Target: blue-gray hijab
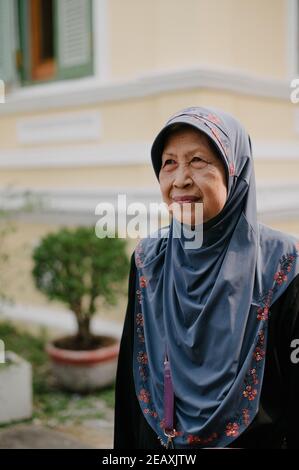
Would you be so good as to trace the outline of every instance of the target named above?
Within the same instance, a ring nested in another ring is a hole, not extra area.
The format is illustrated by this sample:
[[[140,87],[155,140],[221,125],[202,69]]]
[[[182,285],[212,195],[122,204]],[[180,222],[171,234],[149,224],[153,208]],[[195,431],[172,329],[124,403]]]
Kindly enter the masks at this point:
[[[161,155],[167,130],[173,123],[186,123],[202,131],[214,142],[225,165],[228,181],[228,196],[225,206],[216,217],[203,224],[203,245],[198,249],[185,249],[184,238],[174,238],[175,225],[180,223],[173,218],[169,226],[159,229],[157,238],[148,237],[141,240],[134,251],[137,273],[133,369],[136,392],[144,416],[163,444],[168,441],[163,432],[163,364],[165,350],[167,346],[175,397],[175,448],[200,447],[225,447],[237,438],[249,425],[258,412],[265,363],[268,323],[272,304],[281,296],[299,271],[297,239],[257,222],[255,178],[249,136],[237,120],[230,115],[211,108],[194,107],[183,110],[172,116],[156,138],[152,147],[152,162],[157,178],[161,167]]]

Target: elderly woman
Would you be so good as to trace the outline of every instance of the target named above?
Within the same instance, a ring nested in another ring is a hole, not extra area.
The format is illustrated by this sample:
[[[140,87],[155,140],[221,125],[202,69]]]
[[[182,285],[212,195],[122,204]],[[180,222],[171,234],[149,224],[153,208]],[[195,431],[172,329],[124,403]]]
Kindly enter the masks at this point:
[[[154,141],[151,152],[153,167],[159,182],[163,199],[172,214],[170,225],[158,230],[160,236],[143,238],[138,244],[132,257],[129,284],[129,299],[121,344],[117,374],[114,447],[142,449],[221,447],[262,448],[299,447],[299,365],[291,361],[291,341],[299,337],[299,245],[293,237],[270,228],[257,222],[255,179],[249,136],[239,122],[227,113],[208,108],[192,107],[181,111],[171,117]],[[201,245],[187,248],[185,243],[190,234],[200,230],[204,236]],[[175,216],[172,209],[174,201],[188,211],[189,225]],[[181,237],[174,236],[178,225],[188,229]],[[197,209],[203,204],[203,220],[197,224]]]

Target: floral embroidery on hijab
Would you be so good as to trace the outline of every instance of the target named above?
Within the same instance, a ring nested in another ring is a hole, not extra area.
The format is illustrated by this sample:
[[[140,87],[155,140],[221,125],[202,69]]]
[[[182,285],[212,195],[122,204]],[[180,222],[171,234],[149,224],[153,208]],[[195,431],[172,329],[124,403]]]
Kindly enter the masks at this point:
[[[248,426],[251,419],[251,403],[256,399],[258,392],[255,387],[260,381],[259,377],[261,368],[261,363],[265,357],[265,331],[269,318],[270,311],[269,308],[272,297],[276,290],[281,284],[281,278],[284,283],[287,279],[287,275],[291,270],[297,255],[286,254],[282,256],[279,262],[279,269],[274,276],[274,287],[269,289],[268,291],[260,300],[264,305],[257,308],[257,319],[264,325],[258,332],[256,344],[253,352],[251,365],[249,370],[245,377],[242,395],[242,400],[244,403],[239,414],[234,417],[231,421],[227,423],[224,432],[229,437],[238,437],[240,433],[240,429],[242,425]],[[137,334],[141,348],[138,352],[137,357],[138,363],[142,365],[138,368],[145,387],[140,390],[138,398],[142,405],[147,405],[143,410],[144,414],[152,416],[153,419],[158,419],[158,414],[154,408],[151,400],[151,396],[145,385],[149,375],[148,368],[148,357],[145,349],[143,329],[144,323],[143,315],[139,311],[136,315]],[[201,445],[206,445],[218,440],[220,435],[214,431],[207,437],[184,433],[184,431],[176,430],[176,436],[182,436],[190,446]],[[146,288],[147,283],[142,281],[145,277],[141,275],[139,284],[142,288]],[[138,246],[138,257],[142,256],[142,247],[140,243]],[[138,302],[142,292],[137,289],[136,293]],[[163,446],[165,446],[163,439],[157,436]],[[161,419],[160,424],[161,429],[164,429],[162,420]],[[299,249],[299,242],[296,248]]]

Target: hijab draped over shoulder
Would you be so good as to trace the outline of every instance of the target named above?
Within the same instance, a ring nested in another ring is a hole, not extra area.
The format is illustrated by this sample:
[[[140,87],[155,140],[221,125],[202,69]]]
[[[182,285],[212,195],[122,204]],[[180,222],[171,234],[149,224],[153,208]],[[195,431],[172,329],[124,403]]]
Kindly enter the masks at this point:
[[[283,293],[299,271],[298,252],[299,247],[295,238],[258,223],[257,218],[255,180],[250,138],[238,121],[229,114],[211,108],[193,107],[185,109],[171,117],[156,138],[152,147],[152,164],[158,179],[166,131],[175,123],[185,123],[203,132],[213,141],[224,164],[227,176],[228,193],[225,205],[217,216],[203,224],[203,242],[200,248],[185,248],[184,237],[174,237],[177,221],[174,217],[169,226],[159,229],[155,237],[149,236],[141,240],[135,250],[137,277],[135,302],[133,370],[136,393],[144,417],[165,445],[163,400],[164,392],[163,361],[167,347],[175,398],[175,448],[204,447],[225,447],[241,435],[253,420],[258,410],[265,365],[268,323],[271,313],[271,306]]]

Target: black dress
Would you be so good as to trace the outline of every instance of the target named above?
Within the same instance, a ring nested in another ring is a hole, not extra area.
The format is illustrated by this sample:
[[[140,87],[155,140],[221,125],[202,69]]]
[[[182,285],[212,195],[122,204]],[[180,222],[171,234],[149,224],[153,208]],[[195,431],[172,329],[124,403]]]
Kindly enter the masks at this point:
[[[259,411],[252,423],[229,447],[248,448],[299,448],[299,364],[292,363],[290,357],[292,351],[291,340],[299,338],[299,274],[290,284],[282,296],[272,305],[271,310],[265,368]],[[142,413],[135,391],[132,366],[133,361],[134,316],[136,268],[133,252],[131,260],[131,266],[129,280],[129,293],[127,310],[121,342],[116,381],[115,400],[115,412],[114,449],[150,449],[163,450],[156,434],[148,424]]]

